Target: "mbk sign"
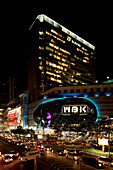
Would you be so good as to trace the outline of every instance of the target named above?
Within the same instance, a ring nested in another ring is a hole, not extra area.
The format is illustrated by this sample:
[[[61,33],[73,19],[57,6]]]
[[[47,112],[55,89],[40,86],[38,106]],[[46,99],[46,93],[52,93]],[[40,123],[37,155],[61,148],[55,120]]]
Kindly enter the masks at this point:
[[[78,114],[76,113],[83,114],[88,114],[88,106],[86,105],[66,105],[62,106],[62,112],[68,114],[66,113],[71,113]]]

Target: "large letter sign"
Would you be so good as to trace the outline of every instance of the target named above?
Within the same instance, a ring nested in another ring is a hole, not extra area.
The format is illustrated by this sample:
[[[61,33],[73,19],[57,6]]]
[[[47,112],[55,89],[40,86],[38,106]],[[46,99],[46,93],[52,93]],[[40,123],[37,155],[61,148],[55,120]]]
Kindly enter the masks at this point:
[[[64,108],[64,113],[70,113],[70,107],[68,106]]]
[[[77,106],[73,106],[72,109],[72,113],[78,113],[78,107]]]
[[[76,113],[81,114],[88,114],[88,106],[86,105],[67,105],[69,106],[65,105],[63,106],[62,107],[62,112],[65,113],[71,113],[78,114]]]

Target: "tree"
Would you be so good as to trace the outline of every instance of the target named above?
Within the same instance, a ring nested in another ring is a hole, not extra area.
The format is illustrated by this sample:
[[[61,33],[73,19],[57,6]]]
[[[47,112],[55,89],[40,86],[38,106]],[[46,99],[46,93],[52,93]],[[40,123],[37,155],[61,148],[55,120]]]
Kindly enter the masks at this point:
[[[20,138],[20,134],[24,134],[25,130],[21,127],[23,126],[18,126],[17,129],[11,129],[11,133],[18,134],[19,134],[19,138]]]
[[[27,134],[31,134],[31,138],[33,138],[35,133],[36,132],[32,129],[27,129]]]
[[[9,126],[2,126],[2,130],[3,132],[7,131],[8,127]]]

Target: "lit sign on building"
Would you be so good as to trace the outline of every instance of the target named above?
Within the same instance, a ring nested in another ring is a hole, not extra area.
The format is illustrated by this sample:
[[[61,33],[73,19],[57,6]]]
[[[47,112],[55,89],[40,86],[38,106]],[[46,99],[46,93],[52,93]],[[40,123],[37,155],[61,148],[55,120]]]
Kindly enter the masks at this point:
[[[68,106],[65,105],[63,106],[62,107],[62,112],[65,113],[71,113],[78,114],[76,113],[83,114],[88,114],[88,106],[86,105],[66,105]]]
[[[80,47],[81,47],[81,45],[75,41],[71,39],[72,38],[68,36],[67,39],[67,40]]]
[[[98,144],[101,145],[107,145],[108,147],[108,139],[104,138],[101,139],[100,137],[98,140]]]
[[[8,117],[9,125],[14,125],[12,124],[16,125],[21,124],[21,107],[18,107],[18,108],[11,110],[8,112]]]

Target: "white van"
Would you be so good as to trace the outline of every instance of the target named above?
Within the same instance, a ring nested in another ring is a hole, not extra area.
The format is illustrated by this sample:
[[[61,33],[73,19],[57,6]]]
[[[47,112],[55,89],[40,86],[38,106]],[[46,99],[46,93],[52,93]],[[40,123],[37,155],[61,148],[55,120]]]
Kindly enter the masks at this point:
[[[21,157],[20,155],[18,159],[23,162],[25,162],[29,160],[33,159],[37,156],[39,155],[39,150],[34,150],[30,151],[24,152],[22,156]]]

